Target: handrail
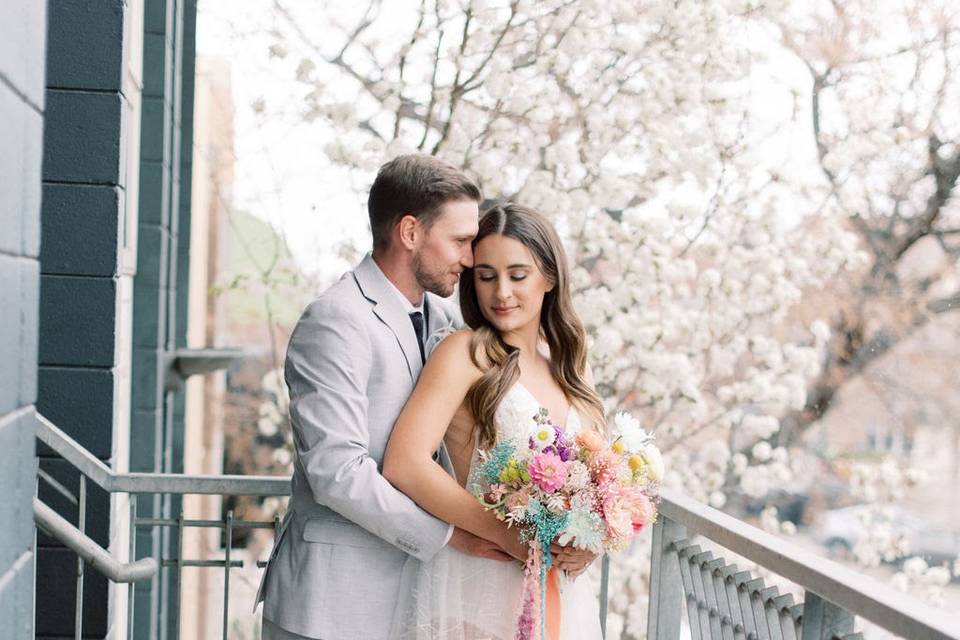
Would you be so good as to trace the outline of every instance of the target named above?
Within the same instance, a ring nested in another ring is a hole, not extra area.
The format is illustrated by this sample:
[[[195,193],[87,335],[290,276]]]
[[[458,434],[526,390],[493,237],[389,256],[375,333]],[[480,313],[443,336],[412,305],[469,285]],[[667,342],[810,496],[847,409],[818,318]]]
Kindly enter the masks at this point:
[[[960,640],[960,621],[945,612],[862,574],[810,552],[677,492],[663,488],[658,511],[661,515],[685,527],[688,537],[699,534],[818,595],[825,600],[854,613],[900,636],[913,639],[926,638]]]
[[[110,493],[146,493],[203,494],[258,496],[284,496],[290,494],[290,478],[277,476],[207,475],[153,473],[132,473],[118,474],[38,412],[36,437],[71,464],[101,488]]]
[[[685,528],[688,536],[701,535],[819,596],[833,604],[871,621],[900,636],[915,639],[960,640],[960,623],[946,613],[869,577],[810,552],[677,492],[663,488],[659,508],[661,516]],[[286,477],[260,476],[208,476],[177,474],[131,473],[117,474],[38,412],[37,437],[104,490],[113,493],[149,493],[281,496],[290,494],[290,479]],[[105,551],[35,498],[34,507],[36,520],[43,528],[42,517],[59,529],[69,528],[80,537],[67,545],[108,576],[151,575],[156,571],[155,561],[149,558],[122,566],[107,555]]]
[[[38,526],[71,549],[86,562],[113,582],[120,583],[129,583],[148,579],[154,576],[158,569],[158,563],[152,558],[145,558],[129,563],[121,563],[111,557],[107,551],[36,497],[33,497],[34,520]]]

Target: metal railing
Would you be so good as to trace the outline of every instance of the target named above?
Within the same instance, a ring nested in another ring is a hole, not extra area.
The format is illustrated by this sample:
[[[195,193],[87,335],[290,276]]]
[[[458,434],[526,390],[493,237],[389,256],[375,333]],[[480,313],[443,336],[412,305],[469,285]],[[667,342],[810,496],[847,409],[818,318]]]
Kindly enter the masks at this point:
[[[859,640],[863,635],[853,632],[856,615],[907,640],[960,640],[960,618],[939,610],[869,577],[810,552],[680,494],[664,490],[659,508],[661,518],[654,524],[647,640],[679,640],[684,610],[693,640]],[[805,589],[803,602],[795,602],[791,594],[781,594],[777,586],[766,586],[763,579],[744,571],[696,543],[698,535]]]
[[[63,543],[77,554],[81,562],[89,564],[113,582],[122,583],[130,583],[151,578],[157,571],[157,562],[151,557],[127,563],[121,563],[116,560],[104,549],[48,506],[34,496],[33,503],[34,523],[50,535]],[[82,575],[82,564],[78,575]],[[82,580],[78,586],[82,589]]]
[[[226,640],[228,631],[229,607],[230,569],[242,567],[244,561],[232,558],[232,533],[239,529],[272,529],[279,533],[280,520],[277,516],[271,521],[237,520],[229,510],[224,520],[185,519],[182,509],[178,517],[139,517],[137,511],[138,495],[184,496],[189,495],[250,496],[288,496],[290,491],[290,478],[284,477],[218,475],[214,476],[156,473],[116,473],[43,416],[37,413],[36,437],[73,466],[80,474],[79,492],[77,496],[41,470],[40,478],[79,508],[79,524],[75,527],[38,499],[34,499],[35,520],[38,526],[78,554],[76,601],[74,637],[78,640],[82,637],[82,606],[85,564],[89,564],[113,582],[129,582],[130,608],[128,638],[133,638],[133,590],[135,581],[153,578],[159,569],[175,570],[173,578],[180,585],[184,567],[222,568],[224,572],[223,625],[222,637]],[[130,499],[130,559],[137,558],[136,529],[160,527],[177,530],[179,547],[175,558],[144,558],[125,564],[119,562],[85,534],[85,521],[88,480],[110,494],[128,494]],[[215,560],[188,560],[183,557],[184,531],[188,528],[211,528],[224,530],[225,536],[224,558]],[[173,636],[179,637],[179,604],[174,607]],[[257,561],[261,568],[265,563]]]
[[[861,636],[853,632],[855,615],[909,640],[960,640],[960,620],[876,581],[682,495],[664,489],[653,534],[647,640],[680,640],[685,612],[692,640],[856,640]],[[231,511],[224,520],[190,520],[180,517],[140,518],[136,512],[137,494],[248,496],[287,496],[290,490],[289,477],[195,476],[180,474],[116,473],[42,416],[38,415],[37,437],[81,472],[78,498],[47,475],[44,479],[80,507],[80,523],[77,529],[39,503],[37,523],[78,553],[76,639],[81,637],[81,610],[84,562],[88,562],[112,580],[150,578],[157,569],[155,562],[119,564],[83,534],[87,478],[107,492],[130,494],[131,527],[162,527],[178,530],[179,549],[175,558],[160,558],[159,568],[174,571],[178,585],[185,567],[223,568],[224,576],[223,639],[228,637],[230,570],[244,565],[232,557],[232,532],[237,529],[271,528],[279,532],[280,520],[266,521],[235,520]],[[805,589],[803,602],[795,602],[791,596],[698,545],[698,535]],[[183,530],[190,528],[217,528],[225,532],[224,558],[216,560],[187,560],[183,558]],[[604,556],[602,567],[601,622],[605,623],[609,558]],[[131,532],[130,558],[136,558],[135,535]],[[179,618],[175,616],[173,628],[177,634]]]

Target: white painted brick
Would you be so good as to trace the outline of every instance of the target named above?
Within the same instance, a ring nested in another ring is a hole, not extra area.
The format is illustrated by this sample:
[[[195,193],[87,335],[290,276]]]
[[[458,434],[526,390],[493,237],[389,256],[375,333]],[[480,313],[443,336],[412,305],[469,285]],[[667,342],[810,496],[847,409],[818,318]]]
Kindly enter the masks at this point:
[[[27,108],[21,99],[5,85],[0,82],[0,139],[8,152],[0,153],[0,251],[12,254],[20,254],[22,249],[22,226],[24,166],[24,149],[25,145],[24,116]]]

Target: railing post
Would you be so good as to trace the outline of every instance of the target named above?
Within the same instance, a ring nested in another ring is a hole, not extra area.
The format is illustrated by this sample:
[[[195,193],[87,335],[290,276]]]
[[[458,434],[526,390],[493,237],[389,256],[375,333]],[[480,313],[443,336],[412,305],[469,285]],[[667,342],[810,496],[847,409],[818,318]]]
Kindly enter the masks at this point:
[[[129,550],[129,562],[137,560],[136,547],[137,494],[129,494],[129,508],[130,516],[129,533],[130,537]],[[126,640],[133,640],[134,636],[135,598],[135,582],[130,582],[128,586],[127,618],[127,633]]]
[[[853,632],[854,628],[854,615],[847,611],[822,598],[813,592],[806,591],[804,601],[801,628],[801,640],[831,640],[835,637],[842,637]]]
[[[233,511],[229,510],[226,517],[225,526],[225,543],[224,582],[223,628],[223,640],[228,640],[229,618],[229,593],[230,575],[231,555],[233,528]]]
[[[177,576],[176,580],[177,588],[177,599],[174,619],[173,636],[175,640],[179,640],[181,636],[181,611],[183,600],[182,581],[184,564],[183,552],[184,546],[185,519],[182,500],[179,517],[177,522],[178,532],[178,546],[176,562],[177,570]]]
[[[76,640],[82,640],[83,610],[84,582],[85,567],[83,558],[78,555],[77,562],[77,574],[75,608],[75,636]],[[86,522],[86,494],[87,496],[86,477],[80,473],[79,481],[78,522],[78,528],[81,533],[86,534],[85,524]]]
[[[653,529],[653,537],[652,541],[647,640],[678,640],[680,636],[683,599],[678,552],[675,543],[686,537],[686,528],[661,514]]]

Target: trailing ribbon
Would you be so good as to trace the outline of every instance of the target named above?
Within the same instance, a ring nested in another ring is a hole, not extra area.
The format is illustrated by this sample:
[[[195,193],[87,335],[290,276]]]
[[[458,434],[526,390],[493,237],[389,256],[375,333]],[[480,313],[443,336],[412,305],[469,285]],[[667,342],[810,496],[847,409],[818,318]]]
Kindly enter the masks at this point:
[[[549,551],[549,543],[542,544],[531,539],[530,550],[524,572],[523,593],[523,605],[518,625],[517,640],[559,640],[560,634],[561,610],[558,570],[552,566],[552,557]]]

